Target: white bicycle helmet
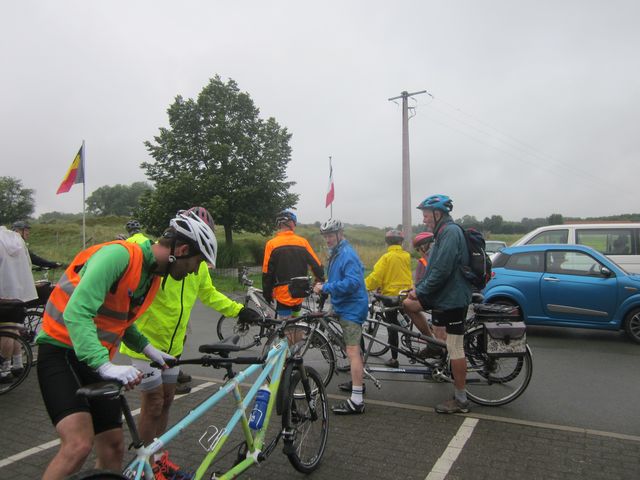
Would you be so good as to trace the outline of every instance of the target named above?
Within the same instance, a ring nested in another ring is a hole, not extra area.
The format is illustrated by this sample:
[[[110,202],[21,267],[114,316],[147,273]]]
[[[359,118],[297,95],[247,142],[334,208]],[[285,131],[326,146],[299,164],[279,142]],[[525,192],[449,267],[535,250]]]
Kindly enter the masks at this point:
[[[336,219],[330,219],[322,224],[320,228],[320,233],[323,234],[335,233],[341,231],[344,229],[343,225],[341,221]]]
[[[179,214],[170,221],[170,226],[174,228],[178,235],[188,240],[192,243],[197,246],[199,250],[210,264],[215,267],[217,251],[217,241],[215,235],[209,225],[202,220],[195,211],[187,211]]]

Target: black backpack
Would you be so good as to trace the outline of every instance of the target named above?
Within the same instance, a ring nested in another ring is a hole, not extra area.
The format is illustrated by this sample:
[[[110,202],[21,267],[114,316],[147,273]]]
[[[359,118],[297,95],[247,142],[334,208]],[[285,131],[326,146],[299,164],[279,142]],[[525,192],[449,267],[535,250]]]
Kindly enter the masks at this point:
[[[485,240],[481,232],[473,228],[466,229],[460,225],[456,224],[462,229],[466,242],[470,261],[468,265],[461,266],[464,275],[471,285],[479,290],[483,289],[491,278],[492,264],[490,257],[486,252]]]

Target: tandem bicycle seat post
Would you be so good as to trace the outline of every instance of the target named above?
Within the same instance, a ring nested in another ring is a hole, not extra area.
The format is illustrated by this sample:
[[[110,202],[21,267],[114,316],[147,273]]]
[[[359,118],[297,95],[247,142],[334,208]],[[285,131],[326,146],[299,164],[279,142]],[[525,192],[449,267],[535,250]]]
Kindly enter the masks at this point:
[[[132,440],[130,448],[132,447],[135,449],[142,448],[144,445],[140,437],[127,400],[125,395],[120,395],[119,399],[121,405],[121,409],[131,435]]]

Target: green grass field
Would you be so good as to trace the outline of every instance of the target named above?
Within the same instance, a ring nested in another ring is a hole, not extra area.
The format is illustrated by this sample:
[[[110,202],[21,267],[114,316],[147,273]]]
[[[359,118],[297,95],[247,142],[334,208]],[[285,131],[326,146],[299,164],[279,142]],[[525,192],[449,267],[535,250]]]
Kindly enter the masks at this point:
[[[68,263],[82,248],[82,222],[57,222],[53,223],[32,223],[29,247],[33,252],[46,259]],[[232,251],[226,247],[221,229],[218,232],[219,247],[218,260],[219,268],[242,265],[260,265],[265,242],[270,238],[253,233],[234,233],[234,247]],[[384,239],[384,229],[365,226],[346,226],[345,231],[346,238],[351,242],[361,259],[367,272],[371,270],[376,261],[386,250]],[[124,225],[128,218],[120,217],[87,218],[86,227],[87,244],[94,244],[114,240],[118,234],[125,234]],[[316,225],[299,225],[295,232],[308,239],[323,263],[326,263],[327,253],[326,245]],[[238,290],[240,287],[235,276],[217,274],[214,270],[213,275],[215,285],[222,291]],[[504,241],[510,245],[520,235],[496,235],[489,238]],[[51,280],[57,280],[62,271],[58,270],[50,274]],[[255,274],[256,286],[260,285],[260,276]],[[34,273],[36,279],[40,278],[42,274]]]

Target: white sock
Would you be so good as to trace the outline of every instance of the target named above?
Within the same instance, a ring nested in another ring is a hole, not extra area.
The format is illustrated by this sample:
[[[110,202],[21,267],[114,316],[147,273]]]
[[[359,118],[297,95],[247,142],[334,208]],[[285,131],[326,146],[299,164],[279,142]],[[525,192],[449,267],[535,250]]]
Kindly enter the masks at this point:
[[[352,385],[352,390],[350,399],[354,404],[359,405],[363,403],[364,403],[363,394],[363,387],[361,384],[360,386]]]
[[[13,355],[12,357],[12,360],[13,368],[23,368],[23,359],[21,354],[17,355]]]

